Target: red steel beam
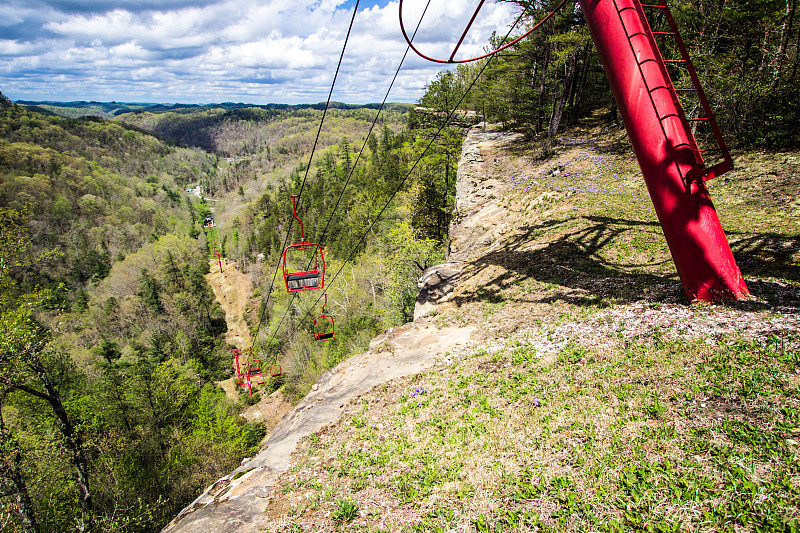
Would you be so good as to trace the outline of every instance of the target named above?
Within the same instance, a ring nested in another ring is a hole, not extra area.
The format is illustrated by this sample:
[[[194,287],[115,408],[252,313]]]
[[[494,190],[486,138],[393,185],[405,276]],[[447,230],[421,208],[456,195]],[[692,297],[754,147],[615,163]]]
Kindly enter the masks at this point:
[[[705,185],[700,179],[687,186],[682,178],[695,166],[695,158],[688,145],[687,135],[678,118],[678,110],[667,90],[656,90],[651,94],[643,78],[645,72],[651,87],[666,87],[672,85],[655,62],[644,62],[640,70],[639,61],[658,56],[648,38],[628,38],[627,30],[632,35],[638,32],[644,33],[644,22],[637,16],[629,16],[636,11],[628,8],[624,24],[619,11],[632,6],[637,0],[579,0],[594,42],[602,62],[634,150],[688,300],[713,301],[746,298],[749,292],[735,260]]]

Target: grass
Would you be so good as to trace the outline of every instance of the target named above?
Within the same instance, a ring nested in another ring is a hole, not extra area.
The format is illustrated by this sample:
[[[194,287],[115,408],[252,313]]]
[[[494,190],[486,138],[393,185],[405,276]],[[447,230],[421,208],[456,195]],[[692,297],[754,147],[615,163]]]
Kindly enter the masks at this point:
[[[340,523],[348,523],[358,516],[358,505],[356,501],[348,498],[341,498],[336,500],[335,505],[335,509],[331,515],[334,522]]]
[[[344,499],[357,503],[361,518],[346,523],[347,531],[471,531],[680,531],[715,532],[800,531],[800,338],[794,312],[800,305],[800,208],[785,199],[800,190],[800,158],[776,154],[750,154],[741,159],[739,172],[708,185],[755,300],[725,305],[687,305],[643,182],[631,157],[607,147],[618,144],[622,131],[591,132],[565,139],[557,151],[542,161],[534,157],[536,146],[516,155],[529,166],[495,168],[509,173],[517,185],[504,192],[504,204],[517,219],[504,244],[467,265],[450,304],[438,308],[437,325],[478,325],[486,345],[428,372],[378,387],[347,408],[340,422],[299,443],[295,471],[280,480],[301,530],[334,531],[346,525],[332,516]],[[297,485],[297,479],[316,479],[319,486]]]
[[[337,527],[361,507],[371,514],[353,531],[447,531],[464,527],[474,531],[795,531],[800,523],[800,466],[796,438],[800,440],[800,380],[796,379],[800,358],[796,337],[782,334],[763,346],[734,339],[718,343],[648,340],[626,346],[622,341],[611,352],[571,343],[550,359],[537,357],[533,348],[514,341],[495,353],[479,352],[453,365],[411,378],[366,397],[361,412],[343,421],[338,430],[324,432],[301,443],[299,471],[318,480],[315,496],[335,509],[326,519],[326,505],[308,506],[292,518],[296,524]],[[310,485],[286,485],[287,495],[306,492]],[[385,400],[394,400],[384,408],[369,407]]]

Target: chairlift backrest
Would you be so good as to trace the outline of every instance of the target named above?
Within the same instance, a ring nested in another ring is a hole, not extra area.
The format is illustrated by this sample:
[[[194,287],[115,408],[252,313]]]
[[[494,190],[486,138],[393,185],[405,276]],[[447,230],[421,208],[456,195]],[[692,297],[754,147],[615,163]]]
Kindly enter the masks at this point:
[[[323,314],[315,318],[313,322],[313,333],[316,341],[321,341],[330,340],[335,338],[335,327],[334,318],[330,315],[325,313],[325,308],[327,304],[327,294],[325,294],[325,302],[323,305],[322,310]]]
[[[289,245],[284,251],[282,259],[282,269],[287,291],[288,293],[322,288],[324,284],[325,263],[322,248],[319,244],[304,241],[302,221],[296,216],[296,204],[295,199],[298,195],[292,195],[293,217],[300,223],[300,242]],[[290,258],[294,262],[309,262],[305,270],[290,269]]]
[[[257,359],[254,359],[248,362],[247,371],[247,375],[253,377],[262,375],[262,365],[261,361]]]
[[[321,315],[314,320],[313,328],[314,328],[314,338],[319,341],[330,340],[335,338],[335,334],[334,321],[332,315]]]

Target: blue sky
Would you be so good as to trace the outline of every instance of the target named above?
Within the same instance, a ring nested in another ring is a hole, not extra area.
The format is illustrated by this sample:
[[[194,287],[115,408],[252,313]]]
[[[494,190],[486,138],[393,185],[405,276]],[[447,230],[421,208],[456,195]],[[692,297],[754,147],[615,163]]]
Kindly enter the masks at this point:
[[[326,99],[356,0],[2,0],[0,7],[0,91],[13,100],[96,100],[100,101],[186,103],[238,102],[257,103],[315,103]],[[381,102],[406,48],[398,23],[398,1],[362,0],[332,99],[350,103]],[[431,0],[415,42],[423,52],[436,57],[447,57],[477,5],[479,0]],[[462,48],[465,54],[481,53],[493,31],[505,34],[516,12],[507,2],[487,1]],[[424,87],[442,67],[409,54],[388,101],[413,102],[421,96]],[[404,22],[412,31],[428,0],[404,0]]]

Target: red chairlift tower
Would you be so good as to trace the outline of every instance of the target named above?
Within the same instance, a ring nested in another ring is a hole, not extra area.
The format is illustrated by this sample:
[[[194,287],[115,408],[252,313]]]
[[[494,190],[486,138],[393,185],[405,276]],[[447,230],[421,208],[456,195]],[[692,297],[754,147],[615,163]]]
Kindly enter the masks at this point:
[[[661,0],[656,4],[643,4],[638,0],[580,0],[580,4],[615,97],[666,239],[688,300],[711,301],[746,298],[749,294],[704,182],[733,168],[731,159],[665,0]],[[687,119],[668,71],[644,8],[663,11],[671,29],[658,34],[675,38],[682,57],[668,61],[686,65],[694,86],[679,91],[696,93],[702,102],[705,116]],[[712,126],[723,162],[707,167],[689,122],[709,122]]]
[[[635,153],[688,300],[711,301],[746,298],[749,294],[705,185],[705,181],[733,169],[733,164],[698,78],[665,0],[651,0],[650,4],[636,0],[578,0],[602,62]],[[687,117],[678,95],[696,95],[703,112],[703,116]],[[659,38],[673,38],[682,57],[664,59],[657,43]],[[692,86],[675,87],[667,65],[685,67]],[[708,125],[713,133],[712,146],[699,145],[693,131],[698,124]],[[428,59],[443,63],[458,63],[480,59],[454,60],[455,54],[484,2],[481,1],[449,60]],[[653,31],[646,11],[662,15],[667,21],[669,31]],[[719,161],[709,165],[704,158],[715,153]],[[563,6],[562,1],[559,6],[533,30]],[[400,23],[402,28],[402,0],[400,0]],[[480,57],[488,57],[499,50]]]
[[[223,270],[221,260],[221,256],[219,252],[215,250],[214,254],[218,261],[218,262],[220,269],[220,273],[223,273]]]
[[[229,349],[231,352],[233,360],[233,373],[236,378],[241,378],[242,374],[239,363],[240,355],[240,351],[236,348],[232,348],[234,349]]]

